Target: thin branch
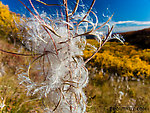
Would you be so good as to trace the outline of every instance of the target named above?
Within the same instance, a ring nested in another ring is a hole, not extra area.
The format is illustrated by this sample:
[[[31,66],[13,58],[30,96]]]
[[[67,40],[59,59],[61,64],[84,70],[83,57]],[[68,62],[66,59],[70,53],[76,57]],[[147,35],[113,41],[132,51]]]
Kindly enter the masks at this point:
[[[92,15],[94,15],[96,19],[95,28],[97,27],[98,23],[98,18],[96,14],[92,11],[90,12],[94,14]]]
[[[0,49],[0,51],[6,53],[19,56],[31,56],[29,57],[40,55],[42,54],[25,54],[17,53],[6,51],[2,49]]]
[[[42,26],[43,26],[45,30],[45,27],[48,29],[54,34],[60,38],[62,37],[55,32],[55,31],[48,27],[50,26],[46,25],[43,24]],[[48,31],[47,30],[47,32],[48,32]]]
[[[66,18],[66,22],[69,22],[68,11],[67,0],[63,0],[63,2],[65,6],[65,10]],[[67,24],[67,28],[69,31],[69,26]]]
[[[76,0],[76,4],[74,10],[73,9],[72,13],[69,14],[69,16],[71,16],[75,13],[77,9],[79,4],[79,0]]]
[[[114,14],[112,14],[112,15],[106,22],[96,29],[93,31],[96,31],[100,29],[106,25],[112,18]]]
[[[32,1],[30,0],[29,1],[32,7],[38,16],[42,21],[44,21],[40,16],[39,14],[32,3]]]
[[[21,5],[22,3],[24,7],[36,18],[35,14],[24,4],[21,0],[17,0],[20,2],[21,2]]]
[[[54,111],[57,109],[61,102],[62,98],[62,96],[60,94],[60,99],[59,100],[57,104],[53,110]],[[61,90],[59,88],[60,92],[60,93],[61,94]]]
[[[48,4],[40,0],[36,0],[36,1],[41,3],[47,6],[62,6],[64,5],[56,4]]]
[[[85,16],[83,18],[79,23],[80,25],[89,14],[92,9],[93,6],[96,0],[93,0],[91,5]]]

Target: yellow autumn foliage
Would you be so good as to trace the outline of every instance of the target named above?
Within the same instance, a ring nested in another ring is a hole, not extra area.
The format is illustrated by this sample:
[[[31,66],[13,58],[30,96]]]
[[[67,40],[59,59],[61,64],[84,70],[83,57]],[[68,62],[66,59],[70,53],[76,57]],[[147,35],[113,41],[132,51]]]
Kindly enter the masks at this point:
[[[0,2],[0,38],[12,40],[18,38],[18,34],[19,30],[16,25],[17,24],[19,24],[20,20],[20,16],[10,11],[9,12],[9,7],[7,5],[3,5],[1,1]]]
[[[150,49],[142,50],[137,48],[137,47],[129,45],[126,43],[123,45],[119,43],[115,42],[108,42],[102,49],[99,53],[95,54],[97,55],[88,63],[93,67],[97,67],[98,70],[103,69],[104,69],[105,72],[110,73],[116,73],[121,76],[131,76],[141,78],[149,78],[150,76]],[[87,49],[84,52],[84,58],[86,59],[91,56],[93,52]],[[88,40],[88,42],[95,45],[96,46],[98,46],[95,40]]]

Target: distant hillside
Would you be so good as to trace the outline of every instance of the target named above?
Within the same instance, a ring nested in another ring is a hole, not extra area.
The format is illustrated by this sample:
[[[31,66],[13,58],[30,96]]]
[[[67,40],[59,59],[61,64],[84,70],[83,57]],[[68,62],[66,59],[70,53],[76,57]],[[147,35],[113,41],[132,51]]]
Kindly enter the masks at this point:
[[[150,28],[146,28],[148,29],[138,30],[140,31],[134,31],[122,33],[119,33],[124,37],[125,41],[125,42],[129,42],[129,43],[137,46],[144,49],[149,48],[150,48]]]
[[[150,48],[150,28],[146,28],[148,29],[144,29],[136,31],[133,31],[121,33],[118,34],[121,34],[125,40],[125,42],[128,42],[129,44],[136,45],[138,47],[143,49]],[[94,39],[97,37],[93,35],[89,35],[85,37],[88,39]],[[109,40],[112,42],[117,41],[118,43],[118,40]]]

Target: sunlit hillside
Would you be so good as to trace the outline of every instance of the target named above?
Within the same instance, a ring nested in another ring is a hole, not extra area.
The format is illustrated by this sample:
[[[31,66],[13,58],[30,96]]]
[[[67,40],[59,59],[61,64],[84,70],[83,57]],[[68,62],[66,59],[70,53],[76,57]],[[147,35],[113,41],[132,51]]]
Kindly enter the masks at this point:
[[[98,70],[108,74],[116,74],[119,76],[123,76],[134,77],[143,79],[144,78],[149,78],[150,76],[150,49],[141,49],[135,46],[131,45],[130,45],[127,43],[124,44],[116,42],[108,42],[102,49],[99,53],[97,53],[95,57],[89,62],[89,66],[92,68],[96,67],[97,69]],[[87,46],[87,50],[84,51],[84,58],[86,59],[92,55],[92,53],[90,49],[89,51]],[[92,44],[98,46],[98,42],[96,45],[96,41],[91,39],[87,40]]]

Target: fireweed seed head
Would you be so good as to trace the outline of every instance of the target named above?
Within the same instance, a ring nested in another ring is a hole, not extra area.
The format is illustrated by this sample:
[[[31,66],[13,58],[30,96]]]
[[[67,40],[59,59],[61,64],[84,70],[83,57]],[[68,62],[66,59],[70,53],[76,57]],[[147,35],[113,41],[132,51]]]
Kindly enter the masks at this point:
[[[88,71],[85,66],[85,65],[101,48],[106,42],[112,38],[112,33],[113,26],[108,26],[108,32],[107,34],[97,31],[102,27],[107,25],[112,16],[108,20],[108,21],[104,23],[100,26],[98,26],[98,19],[95,13],[91,11],[94,4],[96,0],[93,0],[92,4],[88,10],[82,10],[81,12],[77,12],[77,9],[80,5],[78,0],[76,2],[75,6],[73,10],[69,10],[67,6],[67,0],[63,0],[63,6],[65,10],[65,14],[62,12],[56,16],[49,16],[45,13],[39,14],[38,13],[30,0],[29,0],[33,8],[37,15],[34,14],[27,8],[32,14],[31,18],[22,19],[22,25],[26,31],[23,42],[27,49],[31,51],[34,57],[34,59],[30,61],[29,65],[27,70],[23,70],[22,73],[18,72],[18,76],[21,82],[20,83],[24,85],[27,89],[27,93],[32,95],[37,94],[41,97],[47,97],[52,104],[48,107],[44,108],[46,112],[61,112],[70,113],[75,112],[79,113],[86,112],[86,97],[82,89],[87,85],[88,81]],[[83,57],[83,51],[87,45],[93,46],[94,50],[91,57],[84,61]],[[96,40],[99,42],[99,47],[96,48],[95,46],[87,43],[86,38],[89,35],[94,35]],[[122,41],[119,35],[114,35],[113,37]],[[93,14],[96,21],[94,22],[92,18],[89,13]],[[49,5],[39,0],[37,1],[45,5]]]

